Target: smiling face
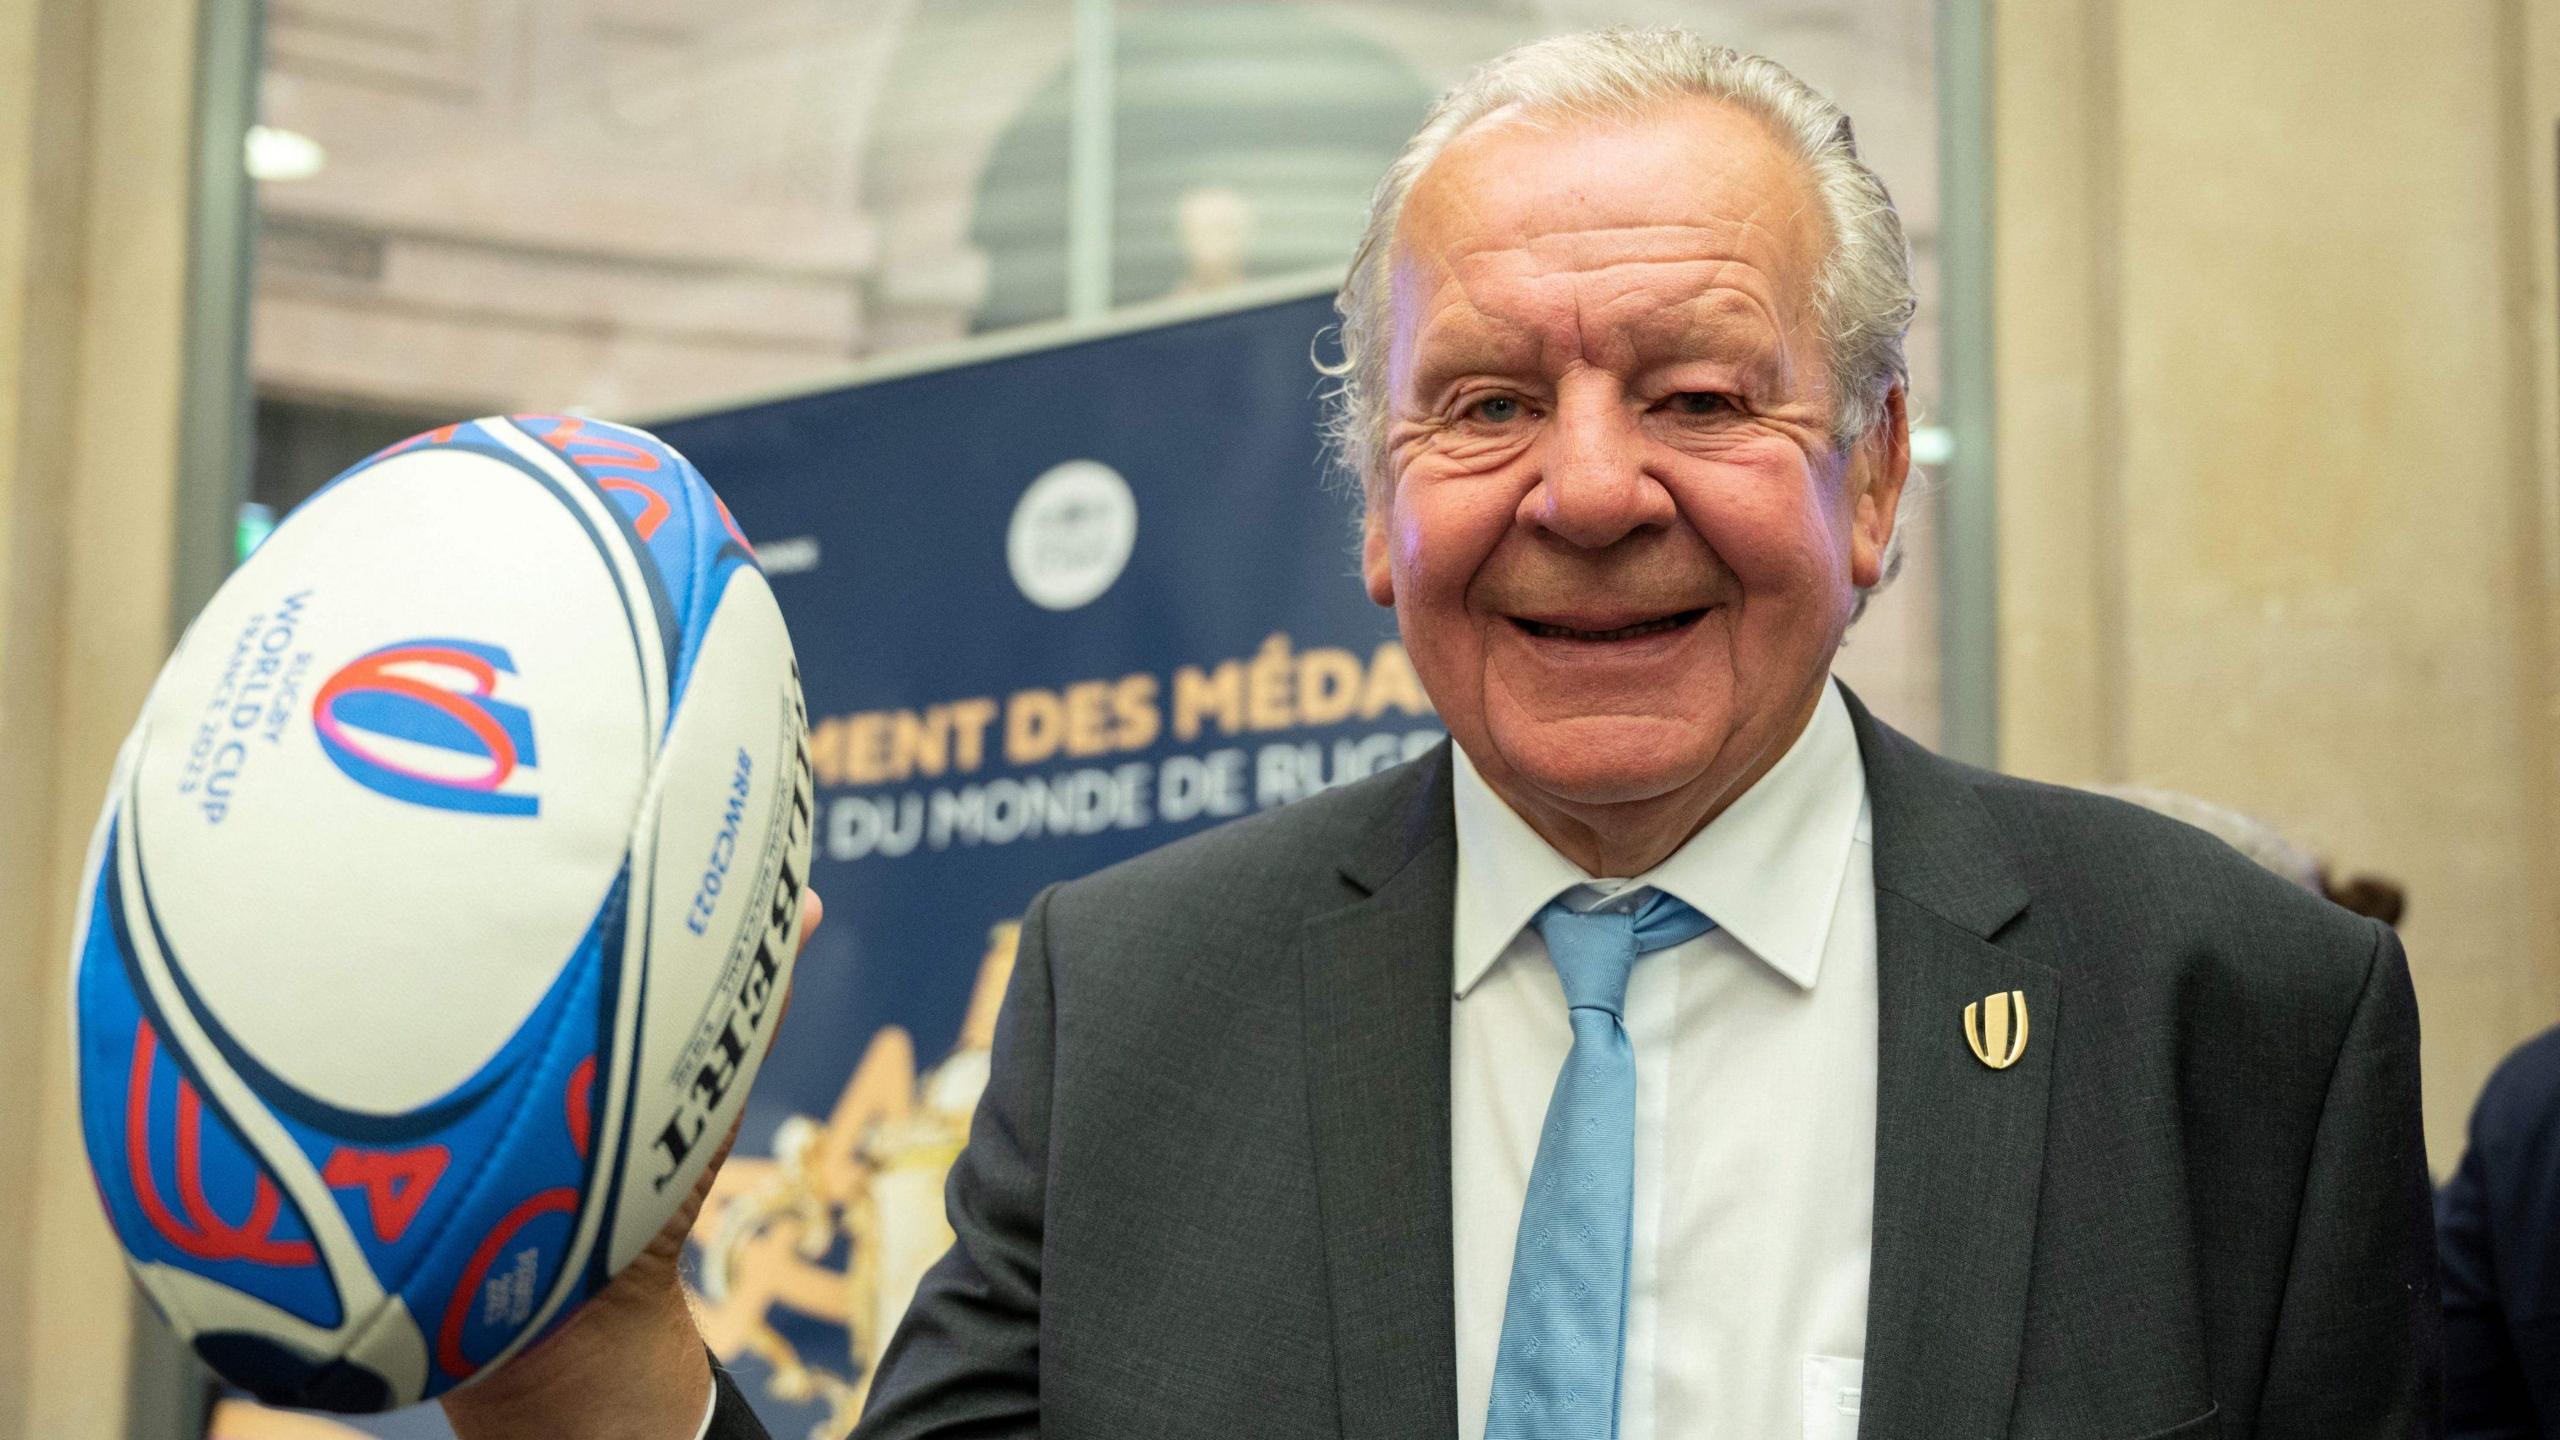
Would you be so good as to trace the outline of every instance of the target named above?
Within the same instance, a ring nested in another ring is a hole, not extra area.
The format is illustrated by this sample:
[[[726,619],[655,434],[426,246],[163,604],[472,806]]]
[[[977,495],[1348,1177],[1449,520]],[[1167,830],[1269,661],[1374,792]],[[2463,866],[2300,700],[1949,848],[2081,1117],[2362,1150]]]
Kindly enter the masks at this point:
[[[1802,167],[1749,115],[1704,98],[1669,103],[1636,122],[1488,118],[1452,141],[1412,189],[1396,236],[1385,470],[1367,514],[1363,570],[1372,598],[1395,607],[1405,643],[1446,725],[1491,786],[1561,852],[1595,874],[1634,875],[1667,855],[1777,760],[1810,718],[1860,588],[1878,581],[1908,455],[1900,392],[1889,397],[1884,422],[1845,450],[1832,442],[1826,357],[1810,302],[1827,241],[1818,199]]]

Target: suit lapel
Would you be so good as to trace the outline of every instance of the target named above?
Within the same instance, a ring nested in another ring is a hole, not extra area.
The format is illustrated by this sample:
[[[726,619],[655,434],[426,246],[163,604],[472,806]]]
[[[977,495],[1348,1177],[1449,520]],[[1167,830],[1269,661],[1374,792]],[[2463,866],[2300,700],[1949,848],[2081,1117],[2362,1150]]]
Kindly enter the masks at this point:
[[[1957,768],[1882,725],[1847,694],[1868,777],[1873,822],[1879,986],[1879,1097],[1873,1252],[1860,1436],[1867,1440],[1973,1440],[2006,1434],[2023,1333],[2053,1059],[2062,1036],[2059,974],[2049,962],[1992,943],[2029,900],[2000,830]],[[1342,1434],[1349,1440],[1456,1434],[1449,1128],[1449,949],[1457,862],[1445,745],[1381,809],[1381,822],[1340,868],[1359,899],[1305,924],[1300,945],[1311,1121],[1332,1314]],[[1964,1008],[2013,991],[2024,994],[2029,1041],[2013,1065],[1996,1070],[1977,1059],[1966,1038]]]
[[[1449,1094],[1451,924],[1456,873],[1446,746],[1418,764],[1385,818],[1341,868],[1361,900],[1306,923],[1300,941],[1314,1156],[1327,1262],[1342,1434],[1347,1440],[1456,1434]]]
[[[2054,1057],[2063,1035],[2059,974],[2050,963],[1991,943],[2029,900],[2003,836],[1960,770],[1878,723],[1850,697],[1868,777],[1873,820],[1879,993],[1879,1091],[1873,1250],[1860,1434],[1867,1440],[1978,1440],[2007,1434],[2023,1334]],[[1967,1035],[1965,1009],[2013,992],[2024,995],[2027,1042],[2013,1064],[1997,1070],[1977,1057]]]

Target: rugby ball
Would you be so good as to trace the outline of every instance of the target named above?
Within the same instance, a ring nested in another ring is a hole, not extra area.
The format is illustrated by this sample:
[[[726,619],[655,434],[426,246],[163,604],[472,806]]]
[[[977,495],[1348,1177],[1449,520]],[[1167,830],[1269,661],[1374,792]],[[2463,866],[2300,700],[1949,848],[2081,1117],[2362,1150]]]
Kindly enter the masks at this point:
[[[354,1412],[394,1408],[468,1384],[556,1326],[667,1224],[735,1120],[778,1020],[794,957],[811,836],[811,778],[797,668],[780,613],[748,544],[698,471],[648,433],[576,416],[510,416],[443,427],[364,460],[296,509],[227,582],[178,643],[122,750],[90,852],[72,963],[83,1135],[102,1201],[144,1291],[212,1368],[268,1402]]]

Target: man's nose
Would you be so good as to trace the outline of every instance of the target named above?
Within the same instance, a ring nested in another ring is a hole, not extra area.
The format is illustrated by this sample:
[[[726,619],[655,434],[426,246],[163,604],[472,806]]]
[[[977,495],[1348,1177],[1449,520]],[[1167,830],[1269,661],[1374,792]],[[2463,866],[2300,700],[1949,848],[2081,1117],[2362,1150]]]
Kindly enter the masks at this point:
[[[1602,549],[1640,530],[1665,527],[1676,519],[1676,505],[1669,493],[1646,469],[1646,445],[1639,415],[1613,388],[1592,387],[1561,395],[1542,439],[1541,472],[1537,486],[1524,500],[1522,519],[1582,548]]]

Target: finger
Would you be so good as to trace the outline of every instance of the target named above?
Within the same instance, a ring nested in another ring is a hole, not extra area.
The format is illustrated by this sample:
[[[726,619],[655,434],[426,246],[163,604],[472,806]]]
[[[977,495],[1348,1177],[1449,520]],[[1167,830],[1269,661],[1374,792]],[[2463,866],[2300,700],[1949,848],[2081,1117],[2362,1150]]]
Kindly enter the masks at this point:
[[[823,920],[824,906],[819,893],[812,887],[804,887],[801,898],[801,911],[802,925],[800,935],[800,944],[803,950]]]
[[[815,888],[804,887],[801,893],[801,929],[798,941],[802,953],[824,918],[824,904]],[[776,1034],[789,1015],[795,986],[787,984],[776,1019]]]

